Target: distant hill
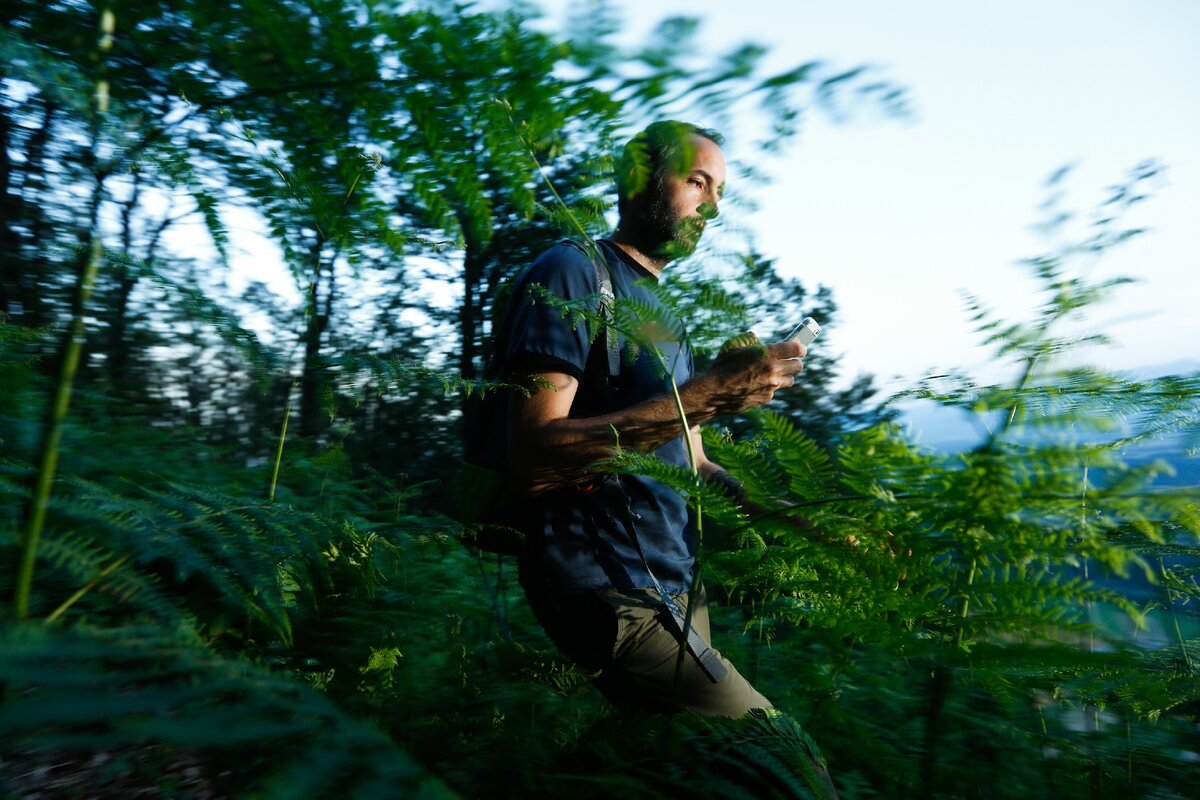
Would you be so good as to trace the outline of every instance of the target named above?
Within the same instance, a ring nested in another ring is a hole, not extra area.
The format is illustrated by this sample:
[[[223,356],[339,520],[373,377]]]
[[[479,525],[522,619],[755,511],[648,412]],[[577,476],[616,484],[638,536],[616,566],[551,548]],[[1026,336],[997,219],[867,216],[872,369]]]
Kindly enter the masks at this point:
[[[900,412],[899,422],[907,427],[914,441],[935,450],[951,452],[968,449],[982,443],[988,434],[985,425],[976,415],[938,405],[931,401],[913,401],[897,405]],[[1150,460],[1161,459],[1169,462],[1176,471],[1174,478],[1162,480],[1164,485],[1187,486],[1200,486],[1200,453],[1189,453],[1182,441],[1165,440],[1149,443],[1131,450],[1126,456],[1131,463],[1143,463]],[[1181,359],[1172,362],[1148,366],[1126,373],[1135,381],[1170,375],[1182,375],[1200,372],[1200,359]],[[996,423],[1001,422],[997,414]]]
[[[1129,372],[1136,380],[1143,380],[1170,375],[1182,375],[1200,372],[1200,360],[1194,359],[1180,359],[1172,362],[1144,367]]]

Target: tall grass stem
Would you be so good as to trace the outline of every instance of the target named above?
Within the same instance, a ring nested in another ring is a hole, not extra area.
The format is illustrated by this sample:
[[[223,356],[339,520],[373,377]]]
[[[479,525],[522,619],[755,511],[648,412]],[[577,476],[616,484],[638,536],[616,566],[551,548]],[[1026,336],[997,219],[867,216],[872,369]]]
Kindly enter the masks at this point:
[[[295,381],[289,388],[285,411],[278,440],[276,453],[270,485],[268,499],[273,502],[275,497],[288,425],[290,417],[292,404],[292,395],[295,388]]]
[[[75,592],[46,617],[45,623],[49,624],[54,622],[80,599],[97,585],[100,581],[129,560],[130,556],[126,555],[116,560],[104,569],[92,580]]]
[[[78,281],[71,322],[65,335],[58,376],[41,447],[38,470],[35,477],[21,548],[18,570],[13,599],[14,616],[22,620],[27,614],[38,543],[44,524],[57,466],[65,419],[68,412],[74,379],[82,353],[85,330],[85,310],[90,298],[101,259],[102,249],[99,233],[93,227],[91,246]],[[101,187],[97,186],[95,192],[99,195]]]
[[[87,230],[90,237],[89,247],[81,267],[73,298],[71,319],[64,337],[59,370],[42,442],[38,468],[30,498],[26,523],[23,533],[13,597],[14,617],[19,620],[27,615],[39,540],[43,528],[56,471],[64,424],[69,408],[74,378],[81,358],[85,335],[85,317],[102,257],[102,243],[98,227],[99,208],[104,188],[104,177],[97,172],[90,204]],[[100,37],[97,48],[99,64],[95,87],[95,112],[92,118],[92,153],[98,149],[102,120],[108,109],[109,85],[105,75],[104,53],[112,47],[116,19],[111,9],[105,8],[100,17]]]

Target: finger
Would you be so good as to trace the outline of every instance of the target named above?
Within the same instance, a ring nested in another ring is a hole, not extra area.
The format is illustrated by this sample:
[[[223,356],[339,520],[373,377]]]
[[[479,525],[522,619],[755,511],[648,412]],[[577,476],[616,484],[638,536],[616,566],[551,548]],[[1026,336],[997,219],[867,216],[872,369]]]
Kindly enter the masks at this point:
[[[730,338],[724,343],[720,349],[719,354],[724,354],[733,350],[751,347],[761,347],[762,345],[758,337],[752,331],[748,331]]]
[[[768,355],[776,359],[786,359],[801,358],[807,354],[807,347],[798,341],[786,341],[771,344],[767,346]]]
[[[781,375],[788,376],[793,376],[801,372],[805,366],[801,359],[788,359],[780,362],[777,367]]]
[[[795,386],[797,382],[795,377],[789,374],[785,374],[777,377],[771,380],[767,384],[772,394],[780,390],[789,389]]]

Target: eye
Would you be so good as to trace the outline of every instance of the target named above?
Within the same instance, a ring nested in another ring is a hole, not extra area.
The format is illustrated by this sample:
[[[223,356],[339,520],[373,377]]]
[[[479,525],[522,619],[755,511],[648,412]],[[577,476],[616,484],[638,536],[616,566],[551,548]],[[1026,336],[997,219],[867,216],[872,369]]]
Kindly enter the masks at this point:
[[[698,178],[689,178],[688,183],[702,189],[704,188],[703,182]]]

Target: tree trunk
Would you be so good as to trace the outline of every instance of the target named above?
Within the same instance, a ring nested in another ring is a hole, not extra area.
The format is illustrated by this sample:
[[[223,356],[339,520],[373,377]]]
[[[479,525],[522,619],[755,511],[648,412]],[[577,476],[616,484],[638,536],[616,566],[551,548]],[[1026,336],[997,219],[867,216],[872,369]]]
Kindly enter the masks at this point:
[[[138,278],[126,262],[120,269],[115,277],[116,287],[109,332],[108,351],[109,378],[118,392],[122,392],[128,378],[129,346],[127,334],[129,300]],[[122,211],[122,247],[127,259],[131,256],[133,239],[133,214],[138,202],[140,193],[140,175],[135,172],[131,194]]]
[[[30,138],[28,148],[25,180],[21,189],[26,200],[23,212],[30,218],[28,239],[33,248],[39,249],[46,236],[47,219],[40,209],[39,193],[48,190],[46,178],[48,165],[46,154],[47,145],[53,131],[57,107],[51,103],[46,103],[41,124]],[[19,281],[20,301],[22,305],[23,323],[30,327],[38,327],[48,322],[48,305],[43,299],[43,287],[38,283],[39,272],[47,267],[34,268],[32,263],[26,260],[21,263],[22,274]]]
[[[468,240],[464,256],[463,300],[459,310],[459,323],[461,340],[459,369],[462,379],[473,380],[480,376],[476,364],[479,349],[477,340],[481,329],[482,303],[482,286],[485,258],[482,248]],[[482,408],[481,398],[476,394],[462,393],[460,404],[462,423],[460,430],[464,450],[469,447],[478,425]]]
[[[18,264],[18,239],[12,224],[17,217],[17,210],[20,205],[11,191],[11,162],[9,157],[11,124],[7,111],[7,107],[0,103],[0,316],[7,318],[13,313],[16,301],[14,294],[19,273]]]
[[[305,354],[300,387],[300,419],[301,435],[307,437],[317,437],[324,429],[321,403],[325,381],[324,368],[321,362],[321,350],[332,311],[334,296],[334,269],[335,253],[326,261],[323,252],[324,239],[318,239],[312,249],[314,273],[309,292],[307,316],[304,335]],[[322,298],[322,282],[326,283]]]
[[[461,346],[459,367],[461,376],[466,379],[474,379],[480,374],[476,363],[479,353],[478,338],[481,330],[482,296],[485,256],[479,247],[468,244],[464,256],[464,293],[459,315]]]

